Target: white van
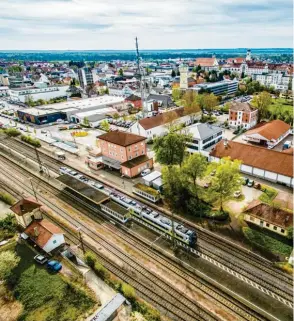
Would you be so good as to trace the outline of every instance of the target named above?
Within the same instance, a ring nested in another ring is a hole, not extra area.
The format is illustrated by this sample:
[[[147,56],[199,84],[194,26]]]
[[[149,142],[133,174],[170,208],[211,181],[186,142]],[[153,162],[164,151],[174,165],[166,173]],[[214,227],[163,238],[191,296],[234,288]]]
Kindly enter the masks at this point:
[[[152,171],[150,169],[146,169],[141,172],[141,176],[143,177],[150,173]]]

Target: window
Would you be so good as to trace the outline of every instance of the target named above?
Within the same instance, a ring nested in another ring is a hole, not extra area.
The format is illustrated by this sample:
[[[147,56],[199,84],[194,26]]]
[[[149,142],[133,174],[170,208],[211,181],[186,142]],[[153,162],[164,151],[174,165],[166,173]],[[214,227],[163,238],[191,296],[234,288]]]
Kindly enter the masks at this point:
[[[250,215],[250,221],[254,221],[254,217],[251,217]]]
[[[129,156],[129,160],[133,159],[132,158],[132,156]]]
[[[281,233],[285,233],[285,230],[283,229],[281,229]]]
[[[275,229],[273,230],[277,230],[277,226],[272,227]]]
[[[266,227],[269,227],[271,225],[268,223],[266,223]]]

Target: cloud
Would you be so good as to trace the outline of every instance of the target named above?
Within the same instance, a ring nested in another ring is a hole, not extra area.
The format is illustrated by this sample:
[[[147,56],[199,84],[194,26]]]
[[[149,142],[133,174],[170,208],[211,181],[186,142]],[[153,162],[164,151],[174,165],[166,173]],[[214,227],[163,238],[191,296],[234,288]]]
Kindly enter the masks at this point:
[[[0,32],[1,38],[0,49],[134,49],[134,36],[139,36],[141,48],[151,49],[176,48],[275,47],[292,47],[292,0],[286,0],[194,0],[123,0],[12,0],[0,1]]]

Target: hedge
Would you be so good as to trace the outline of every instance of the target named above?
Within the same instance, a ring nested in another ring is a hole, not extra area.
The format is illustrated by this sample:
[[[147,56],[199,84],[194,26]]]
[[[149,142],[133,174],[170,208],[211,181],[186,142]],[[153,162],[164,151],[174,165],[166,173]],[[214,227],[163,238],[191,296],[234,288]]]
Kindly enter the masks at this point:
[[[20,131],[15,128],[6,128],[8,129],[4,129],[4,133],[10,137],[16,137],[20,135],[21,134]]]
[[[261,191],[264,192],[260,195],[259,200],[265,203],[269,203],[277,196],[278,192],[277,190],[273,188],[266,185],[261,185]]]
[[[35,147],[41,147],[41,144],[39,140],[32,137],[31,136],[21,135],[21,140]]]
[[[245,237],[253,244],[258,247],[261,247],[274,254],[277,254],[285,256],[290,256],[290,255],[292,251],[292,247],[291,246],[280,241],[261,232],[252,229],[248,227],[243,227],[242,230]]]
[[[16,201],[10,194],[4,192],[0,192],[0,200],[9,205],[13,205]]]

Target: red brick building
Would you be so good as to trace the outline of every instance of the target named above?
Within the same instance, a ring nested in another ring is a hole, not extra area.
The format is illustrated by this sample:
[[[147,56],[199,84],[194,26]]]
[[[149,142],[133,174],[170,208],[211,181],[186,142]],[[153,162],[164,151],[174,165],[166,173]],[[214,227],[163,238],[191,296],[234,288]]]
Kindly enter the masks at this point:
[[[102,135],[97,137],[98,139],[98,145],[101,149],[102,158],[102,162],[107,166],[116,169],[120,170],[122,175],[129,177],[134,177],[140,174],[144,170],[148,168],[151,169],[153,166],[153,159],[147,156],[146,139],[145,137],[125,132],[118,131],[114,131]]]
[[[248,103],[235,102],[231,104],[229,111],[229,125],[232,127],[243,127],[247,129],[248,129],[256,125],[257,123],[258,110]]]
[[[135,108],[141,108],[142,106],[142,104],[141,97],[137,96],[133,94],[131,95],[125,99],[125,102],[128,103],[132,104],[134,107]]]

